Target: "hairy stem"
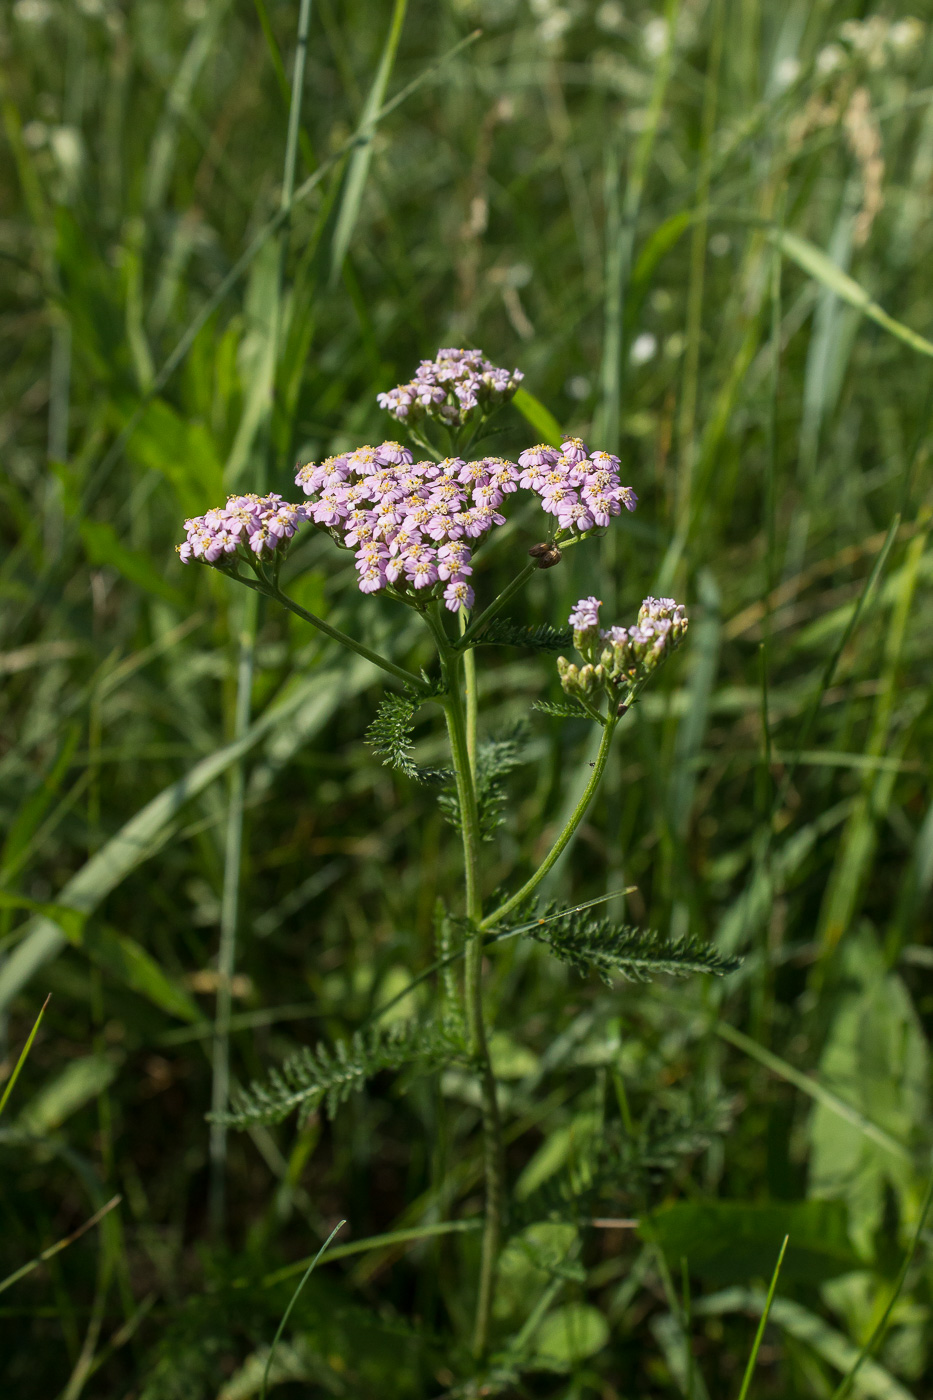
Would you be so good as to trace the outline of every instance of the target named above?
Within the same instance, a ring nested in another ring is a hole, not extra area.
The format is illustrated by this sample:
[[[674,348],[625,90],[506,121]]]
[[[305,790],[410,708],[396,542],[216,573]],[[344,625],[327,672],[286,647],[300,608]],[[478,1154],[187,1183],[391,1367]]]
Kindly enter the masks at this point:
[[[565,849],[583,818],[597,790],[604,772],[618,716],[611,713],[606,721],[600,745],[591,776],[571,816],[540,866],[518,891],[478,925],[482,931],[495,927],[509,912],[527,898],[549,872]]]
[[[495,1080],[487,1041],[482,992],[483,949],[480,928],[482,905],[479,877],[479,853],[480,837],[474,765],[461,692],[462,659],[453,652],[440,623],[436,618],[431,623],[448,675],[448,694],[443,700],[459,801],[464,855],[467,917],[470,923],[465,964],[465,996],[470,1054],[478,1065],[481,1085],[484,1153],[485,1211],[480,1274],[473,1344],[474,1355],[481,1357],[487,1349],[501,1237],[504,1175],[501,1128]],[[475,708],[475,673],[472,700]]]

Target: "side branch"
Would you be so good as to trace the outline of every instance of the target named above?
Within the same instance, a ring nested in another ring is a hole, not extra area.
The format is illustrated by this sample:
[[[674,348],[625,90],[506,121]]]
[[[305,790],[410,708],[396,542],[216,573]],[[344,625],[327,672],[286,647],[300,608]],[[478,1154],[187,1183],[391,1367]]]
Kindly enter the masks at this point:
[[[618,717],[613,713],[606,719],[601,742],[593,770],[585,789],[568,821],[540,866],[518,891],[479,924],[480,931],[492,929],[513,909],[527,898],[545,877],[565,849],[583,818],[596,792],[603,775]]]

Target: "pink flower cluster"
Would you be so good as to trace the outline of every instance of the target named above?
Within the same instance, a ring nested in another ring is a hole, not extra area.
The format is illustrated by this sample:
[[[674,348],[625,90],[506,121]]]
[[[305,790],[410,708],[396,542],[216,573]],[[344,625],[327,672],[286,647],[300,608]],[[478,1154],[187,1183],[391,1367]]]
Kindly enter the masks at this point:
[[[504,459],[489,457],[468,463],[460,458],[415,462],[409,450],[392,441],[302,466],[295,479],[312,502],[305,510],[314,523],[328,529],[338,543],[355,549],[360,591],[371,594],[389,586],[422,590],[444,581],[443,600],[450,611],[473,606],[472,550],[504,517],[498,509],[506,495],[517,490],[518,468]]]
[[[612,517],[619,514],[623,506],[633,512],[638,500],[631,487],[620,485],[618,456],[599,451],[591,452],[580,438],[565,439],[559,450],[543,443],[520,454],[519,463],[523,470],[519,484],[533,490],[540,496],[544,510],[556,517],[560,529],[575,529],[582,532],[597,526],[608,526]]]
[[[295,479],[309,501],[292,505],[276,494],[230,496],[226,506],[186,522],[187,540],[177,548],[183,563],[195,559],[224,568],[238,555],[255,561],[281,553],[301,522],[310,521],[329,532],[338,544],[355,550],[360,591],[371,594],[389,587],[416,592],[442,586],[443,600],[450,611],[473,607],[473,551],[495,526],[506,523],[500,510],[505,498],[521,486],[538,494],[545,510],[557,519],[552,534],[607,525],[623,506],[633,511],[637,500],[631,488],[619,485],[619,459],[606,453],[590,452],[581,440],[568,437],[559,450],[543,444],[520,454],[519,465],[495,456],[469,462],[457,456],[441,461],[414,461],[412,452],[393,440],[301,466]]]
[[[516,369],[510,372],[489,362],[479,350],[445,348],[438,350],[436,359],[422,361],[412,380],[377,396],[377,403],[399,421],[409,425],[423,417],[435,418],[449,427],[457,427],[467,422],[479,411],[489,412],[512,397],[524,376]]]
[[[613,626],[607,629],[599,629],[599,611],[602,601],[592,596],[577,601],[568,619],[573,630],[574,644],[587,661],[594,662],[600,653],[603,665],[611,672],[613,668],[607,647],[611,649],[618,670],[622,665],[621,657],[642,663],[649,659],[656,663],[669,651],[680,645],[688,625],[684,607],[672,598],[645,597],[640,607],[636,623],[632,627]]]
[[[258,558],[269,558],[294,535],[298,525],[311,517],[306,506],[286,503],[280,495],[272,493],[263,497],[253,494],[229,496],[225,508],[212,508],[205,515],[185,520],[187,540],[176,547],[182,563],[187,563],[194,559],[215,564],[236,553],[241,546]]]

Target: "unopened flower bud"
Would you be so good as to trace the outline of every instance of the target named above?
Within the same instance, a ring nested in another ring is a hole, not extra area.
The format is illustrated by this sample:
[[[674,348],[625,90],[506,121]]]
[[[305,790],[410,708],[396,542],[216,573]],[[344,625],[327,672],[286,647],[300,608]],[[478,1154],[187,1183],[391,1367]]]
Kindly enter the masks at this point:
[[[566,694],[573,696],[581,692],[579,668],[565,657],[561,656],[557,660],[557,668],[562,687]]]
[[[582,692],[589,697],[596,696],[601,689],[606,676],[602,667],[586,663],[579,671],[578,683]]]

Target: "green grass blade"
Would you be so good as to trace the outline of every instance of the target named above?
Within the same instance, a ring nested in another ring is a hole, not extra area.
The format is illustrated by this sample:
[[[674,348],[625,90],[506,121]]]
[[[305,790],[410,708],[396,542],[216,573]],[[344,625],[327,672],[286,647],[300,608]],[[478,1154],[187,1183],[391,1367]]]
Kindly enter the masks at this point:
[[[384,100],[385,93],[393,67],[407,8],[407,0],[395,0],[392,18],[378,68],[365,104],[358,128],[361,140],[351,156],[333,237],[331,260],[331,282],[339,276],[358,220],[363,195],[372,159],[372,139],[374,122]]]
[[[813,1077],[802,1073],[726,1022],[718,1021],[712,1027],[715,1033],[754,1059],[856,1128],[867,1137],[902,1161],[912,1164],[914,1160],[909,1148]]]
[[[541,402],[523,387],[519,387],[512,400],[515,407],[532,427],[541,435],[542,441],[559,448],[566,435],[562,430],[557,420]]]
[[[825,253],[807,239],[785,229],[769,231],[769,236],[786,256],[805,272],[851,306],[861,311],[880,326],[919,353],[928,356],[933,356],[933,343],[888,314],[855,279],[845,272]]]
[[[290,1315],[304,1286],[322,1255],[338,1232],[347,1222],[342,1219],[334,1228],[311,1261],[296,1288],[282,1318],[272,1343],[263,1376],[260,1395],[261,1400],[265,1400],[269,1374],[275,1351]]]
[[[826,887],[817,925],[816,938],[826,954],[832,951],[851,924],[857,912],[876,847],[878,825],[884,822],[892,797],[895,775],[891,770],[877,772],[867,769],[863,777],[861,791],[841,837],[835,862]],[[905,565],[896,577],[898,588],[886,629],[883,670],[865,750],[866,757],[881,758],[891,752],[891,732],[900,696],[902,656],[911,622],[921,560],[926,546],[930,525],[930,511],[925,506],[920,513],[921,532],[909,543]]]
[[[0,1281],[0,1293],[1,1293],[72,1244],[101,1221],[107,1215],[120,1204],[123,1198],[118,1194],[104,1205],[76,1230],[53,1245]]]
[[[777,1296],[773,1301],[771,1316],[773,1323],[808,1351],[812,1351],[837,1371],[844,1371],[852,1365],[857,1355],[857,1349],[848,1337],[825,1322],[817,1313],[788,1298]],[[698,1300],[695,1310],[698,1315],[715,1316],[732,1312],[750,1312],[759,1314],[765,1303],[765,1296],[762,1290],[732,1287]],[[874,1400],[918,1400],[917,1396],[903,1385],[877,1362],[868,1360],[858,1379],[858,1388],[861,1394]],[[809,1396],[820,1392],[808,1388],[804,1393]],[[825,1381],[821,1386],[821,1392],[825,1394]]]
[[[265,0],[253,0],[266,43],[269,56],[286,111],[290,110],[292,89],[287,77],[279,48],[272,27]],[[309,172],[313,169],[315,163],[314,152],[306,129],[296,122],[297,138],[303,159]],[[299,49],[306,47],[307,33],[305,29],[304,47],[299,43]],[[296,67],[299,61],[299,56],[296,52]],[[303,29],[299,23],[299,33]],[[303,66],[304,56],[300,58]]]
[[[785,1235],[772,1277],[764,1308],[761,1316],[739,1395],[737,1400],[746,1400],[751,1383],[759,1351],[773,1302],[780,1271],[789,1239],[789,1235]]]
[[[400,1244],[414,1243],[423,1239],[434,1238],[451,1234],[468,1233],[482,1228],[482,1218],[476,1217],[471,1219],[450,1221],[396,1230],[339,1245],[328,1254],[328,1263],[347,1257]],[[307,1258],[283,1267],[263,1279],[263,1286],[271,1287],[301,1271],[308,1263]],[[317,1262],[318,1256],[311,1262]]]
[[[46,998],[23,1048],[18,1058],[17,1062],[0,1098],[0,1115],[1,1115],[28,1055],[49,1002],[51,993]]]
[[[800,728],[795,748],[798,755],[805,750],[825,694],[831,684],[840,660],[854,633],[865,609],[874,592],[896,538],[901,522],[901,514],[899,510],[893,517],[884,541],[840,639],[825,665],[820,681]],[[773,813],[777,812],[783,804],[796,772],[797,762],[793,761],[787,769],[774,802]]]

